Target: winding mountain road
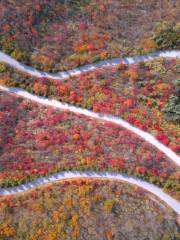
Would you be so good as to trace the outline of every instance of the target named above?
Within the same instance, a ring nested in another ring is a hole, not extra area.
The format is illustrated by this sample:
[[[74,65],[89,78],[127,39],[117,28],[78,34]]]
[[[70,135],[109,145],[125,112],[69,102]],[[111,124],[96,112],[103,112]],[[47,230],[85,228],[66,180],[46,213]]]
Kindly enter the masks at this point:
[[[44,98],[46,97],[37,96],[19,88],[8,87],[0,86],[0,90],[2,90],[8,92],[14,93],[19,96],[36,102],[45,105],[54,107],[63,110],[67,110],[76,114],[81,114],[86,116],[92,118],[109,122],[113,123],[125,128],[139,136],[154,146],[162,152],[168,157],[176,164],[180,167],[180,157],[176,154],[169,148],[161,143],[154,137],[150,134],[138,128],[133,126],[124,120],[118,117],[115,117],[111,115],[99,113],[96,113],[92,111],[78,107],[52,99]]]
[[[150,60],[163,57],[164,58],[180,58],[180,50],[173,50],[171,51],[165,51],[157,52],[139,56],[132,57],[118,58],[111,59],[102,61],[92,64],[88,64],[72,70],[59,72],[57,73],[50,73],[39,71],[31,67],[27,66],[22,63],[19,62],[8,55],[0,51],[0,62],[2,62],[6,63],[12,67],[27,74],[34,76],[39,78],[44,77],[52,79],[59,79],[59,80],[68,78],[72,76],[77,76],[81,74],[101,68],[103,68],[117,65],[121,63],[129,64],[133,64],[137,63],[141,61]]]
[[[15,194],[20,192],[24,192],[38,186],[41,186],[47,183],[54,182],[61,180],[79,178],[107,179],[112,180],[118,180],[127,182],[138,186],[152,193],[162,200],[173,209],[176,213],[180,214],[180,203],[162,190],[154,185],[136,178],[115,173],[101,172],[103,173],[89,172],[79,172],[72,171],[68,172],[62,172],[54,174],[50,176],[40,178],[32,182],[20,185],[19,186],[5,189],[0,189],[0,195],[4,195]],[[21,97],[37,102],[44,105],[55,107],[62,110],[68,110],[75,113],[84,115],[93,118],[114,123],[131,131],[139,136],[148,142],[153,145],[171,159],[176,165],[180,166],[180,157],[176,154],[170,149],[161,143],[150,134],[139,129],[133,126],[120,118],[105,114],[95,113],[86,109],[81,108],[65,103],[60,102],[52,99],[49,99],[31,94],[19,88],[11,88],[3,86],[0,86],[0,90],[16,94]],[[28,74],[38,77],[43,77],[60,80],[75,75],[77,75],[100,68],[112,66],[122,63],[131,64],[146,60],[150,60],[161,57],[174,58],[180,58],[180,51],[167,51],[149,54],[142,56],[133,57],[127,58],[119,58],[98,62],[100,63],[91,64],[72,70],[65,72],[60,72],[56,74],[45,73],[24,65],[24,64],[18,62],[6,54],[0,51],[0,61],[4,62],[17,69]]]

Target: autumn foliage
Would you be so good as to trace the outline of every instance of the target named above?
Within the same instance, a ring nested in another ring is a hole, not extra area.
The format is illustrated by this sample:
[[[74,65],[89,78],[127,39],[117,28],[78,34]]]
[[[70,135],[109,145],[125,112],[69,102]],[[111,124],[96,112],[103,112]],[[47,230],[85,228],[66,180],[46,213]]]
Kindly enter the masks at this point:
[[[22,195],[0,197],[0,239],[8,239],[47,240],[51,240],[68,239],[78,240],[84,237],[87,239],[103,239],[108,240],[121,239],[123,235],[126,239],[145,239],[151,234],[153,240],[163,239],[173,237],[178,238],[178,227],[175,218],[175,213],[156,197],[137,187],[124,182],[109,181],[101,180],[101,181],[86,179],[78,179],[76,180],[68,180],[45,186],[33,190]],[[132,238],[132,230],[135,237]]]
[[[79,115],[68,112],[60,111],[52,108],[41,106],[36,103],[22,99],[10,94],[1,92],[0,97],[1,106],[0,107],[0,161],[1,165],[0,178],[1,187],[17,185],[51,173],[63,170],[80,170],[117,171],[131,175],[138,176],[165,188],[171,188],[175,191],[178,191],[178,169],[167,157],[145,141],[134,134],[114,124],[106,122],[102,122]],[[161,141],[167,140],[162,133],[158,136]],[[172,188],[170,183],[174,181]]]
[[[6,66],[7,71],[0,73],[0,79],[9,79],[3,84],[11,86],[17,86],[25,89],[38,95],[56,99],[60,101],[69,103],[98,112],[114,115],[123,118],[133,125],[152,134],[162,143],[168,146],[177,153],[180,153],[179,134],[178,136],[180,116],[178,110],[178,89],[179,84],[178,79],[178,73],[179,59],[170,60],[158,59],[152,61],[148,61],[144,63],[141,62],[137,65],[131,65],[121,64],[115,67],[98,70],[81,75],[77,77],[72,77],[67,80],[52,80],[45,78],[38,78],[31,77],[18,73],[14,70]],[[17,75],[17,79],[13,78]]]
[[[4,51],[16,59],[22,62],[44,71],[53,72],[70,69],[87,63],[91,63],[110,58],[141,54],[153,51],[157,49],[166,49],[179,48],[179,29],[177,21],[179,12],[178,6],[170,1],[164,1],[163,4],[159,1],[154,0],[148,1],[141,1],[137,0],[124,2],[124,1],[115,0],[111,1],[107,0],[62,1],[56,0],[51,1],[45,0],[38,1],[22,0],[14,1],[0,0],[0,7],[1,11],[0,20],[0,50]],[[156,13],[158,8],[159,14]]]

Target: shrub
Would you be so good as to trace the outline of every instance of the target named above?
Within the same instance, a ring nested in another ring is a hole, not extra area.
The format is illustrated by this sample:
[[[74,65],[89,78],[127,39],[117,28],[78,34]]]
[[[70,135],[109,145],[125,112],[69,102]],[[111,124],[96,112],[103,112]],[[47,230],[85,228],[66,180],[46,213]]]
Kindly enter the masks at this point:
[[[7,38],[0,36],[0,49],[7,53],[7,54],[11,54],[15,47],[14,48],[14,43],[11,38]]]
[[[109,199],[107,199],[104,203],[104,208],[105,212],[110,213],[112,210],[114,205],[114,201]]]
[[[8,77],[6,78],[0,78],[0,85],[6,85],[4,86],[8,85],[6,86],[10,85],[11,82],[9,78]]]
[[[163,110],[166,114],[167,118],[171,119],[172,121],[179,122],[180,124],[180,96],[171,95],[169,98],[169,99],[167,103],[163,109]]]
[[[101,57],[97,55],[93,57],[92,62],[95,63],[101,60]]]
[[[14,236],[15,234],[16,233],[14,228],[7,225],[8,224],[2,223],[0,226],[0,237],[3,237],[1,238],[0,239],[4,239]]]
[[[0,62],[0,73],[7,71],[6,70],[6,64],[2,62]]]
[[[155,32],[154,39],[158,47],[158,48],[162,49],[171,48],[179,48],[180,46],[180,27],[177,23],[176,26],[172,21],[172,23],[164,21],[165,22],[158,23],[158,25],[156,27]]]
[[[148,39],[144,39],[143,44],[143,46],[144,50],[148,52],[149,51],[153,50],[157,48],[157,44],[154,39],[146,38]]]

